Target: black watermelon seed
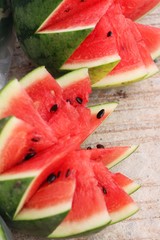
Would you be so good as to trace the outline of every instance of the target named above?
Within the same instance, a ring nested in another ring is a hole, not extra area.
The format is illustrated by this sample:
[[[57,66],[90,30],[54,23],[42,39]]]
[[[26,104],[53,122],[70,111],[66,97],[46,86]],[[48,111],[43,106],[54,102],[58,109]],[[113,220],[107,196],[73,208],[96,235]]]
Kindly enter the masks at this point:
[[[101,144],[97,144],[96,148],[97,147],[99,149],[101,149],[105,147]]]
[[[39,142],[40,141],[40,137],[34,137],[30,140],[34,142]]]
[[[68,169],[65,176],[67,178],[71,173],[71,171],[72,170]]]
[[[76,97],[76,101],[80,104],[82,104],[83,101],[82,98],[78,97]]]
[[[58,110],[58,106],[59,105],[55,104],[50,108],[50,112],[56,112]]]
[[[91,150],[92,148],[91,147],[87,147],[87,150]]]
[[[48,183],[52,183],[56,178],[56,175],[53,173],[51,174],[47,177],[47,181]]]
[[[105,111],[106,110],[102,109],[97,113],[97,119],[99,119],[103,117],[105,113]]]
[[[158,63],[158,59],[154,59],[154,62],[157,63]]]
[[[107,194],[107,191],[105,187],[102,187],[102,190],[105,195]]]
[[[28,150],[31,152],[27,153],[27,154],[24,159],[24,160],[28,160],[35,156],[36,154],[36,152],[32,149]]]
[[[107,33],[107,37],[111,37],[112,35],[112,31],[110,31]]]
[[[57,176],[57,178],[59,178],[61,174],[61,171],[58,171]]]

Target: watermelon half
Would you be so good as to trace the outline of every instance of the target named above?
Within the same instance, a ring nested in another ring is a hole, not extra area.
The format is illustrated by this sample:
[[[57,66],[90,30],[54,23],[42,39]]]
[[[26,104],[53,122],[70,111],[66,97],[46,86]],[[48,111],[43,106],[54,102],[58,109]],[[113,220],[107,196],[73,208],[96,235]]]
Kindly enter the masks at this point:
[[[12,227],[22,231],[40,236],[57,238],[61,237],[78,236],[100,231],[109,224],[119,221],[133,214],[139,209],[129,194],[137,190],[139,185],[135,183],[127,177],[121,174],[114,174],[109,171],[106,165],[112,166],[133,152],[136,147],[118,147],[110,149],[81,149],[81,144],[96,128],[103,121],[107,118],[117,105],[117,103],[109,103],[90,107],[86,107],[88,96],[91,90],[89,82],[89,77],[87,69],[82,69],[69,73],[55,81],[43,66],[30,73],[18,82],[14,80],[9,83],[0,93],[0,98],[5,100],[5,104],[1,102],[1,116],[10,116],[1,120],[1,129],[0,140],[1,144],[0,153],[1,156],[0,161],[0,212]],[[48,135],[44,135],[42,131],[38,131],[38,126],[43,123],[51,129],[49,136],[53,136],[54,141],[51,143],[48,139]],[[12,92],[10,85],[15,86],[16,94]],[[19,106],[19,112],[15,111],[15,106]],[[98,176],[104,174],[103,180]],[[107,198],[107,188],[110,193]],[[32,117],[27,115],[33,112]],[[115,209],[113,202],[116,201]],[[9,94],[7,99],[5,94]],[[35,123],[36,118],[37,126]]]
[[[17,34],[23,48],[30,58],[38,65],[45,65],[54,76],[58,77],[69,71],[85,67],[89,68],[89,74],[94,87],[111,87],[136,81],[149,77],[157,72],[157,68],[152,61],[152,73],[148,72],[148,66],[142,61],[147,57],[143,50],[137,46],[138,43],[132,31],[132,27],[126,23],[126,17],[133,20],[142,15],[157,4],[157,0],[150,3],[146,0],[140,1],[122,1],[104,0],[100,2],[96,0],[82,1],[64,0],[55,1],[51,0],[43,1],[33,0],[29,2],[16,0],[13,0],[12,3]],[[147,62],[149,63],[150,57],[148,52]],[[119,7],[119,16],[115,13]],[[155,45],[152,39],[152,44]]]

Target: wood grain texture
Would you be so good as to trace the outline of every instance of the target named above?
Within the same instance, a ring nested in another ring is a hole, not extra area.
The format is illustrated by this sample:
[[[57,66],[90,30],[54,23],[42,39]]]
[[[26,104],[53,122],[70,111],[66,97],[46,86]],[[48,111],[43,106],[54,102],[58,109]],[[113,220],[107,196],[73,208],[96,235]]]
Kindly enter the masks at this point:
[[[160,240],[160,74],[157,75],[149,79],[126,87],[122,87],[114,89],[100,91],[98,90],[93,92],[90,99],[92,104],[99,102],[114,101],[119,101],[119,105],[110,118],[101,125],[96,131],[85,143],[86,146],[94,146],[98,143],[104,144],[105,146],[128,145],[136,144],[140,145],[137,151],[125,161],[113,169],[115,171],[120,171],[134,179],[142,185],[141,189],[133,195],[139,206],[140,210],[135,216],[118,224],[108,227],[100,233],[89,237],[81,238],[85,240]],[[10,73],[10,77],[15,76],[19,78],[34,67],[27,59],[22,52],[18,45],[16,48]],[[149,24],[160,27],[160,8],[155,10],[141,20],[142,23]],[[15,240],[43,240],[43,239],[27,236],[13,231]],[[158,64],[160,68],[160,60]]]

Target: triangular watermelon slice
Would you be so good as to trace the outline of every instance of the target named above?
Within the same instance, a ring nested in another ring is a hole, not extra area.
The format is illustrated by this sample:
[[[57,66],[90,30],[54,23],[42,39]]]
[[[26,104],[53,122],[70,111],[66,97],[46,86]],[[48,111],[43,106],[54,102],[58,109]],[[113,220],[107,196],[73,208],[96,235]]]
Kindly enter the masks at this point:
[[[148,47],[150,53],[153,59],[155,59],[160,56],[160,28],[152,26],[144,25],[139,23],[135,23],[139,30],[147,47]]]
[[[108,75],[98,82],[92,85],[93,88],[110,87],[122,84],[131,83],[129,82],[137,81],[144,78],[147,74],[147,71],[144,64],[140,54],[139,51],[138,47],[131,29],[125,17],[122,13],[120,6],[118,4],[114,4],[108,9],[107,14],[111,23],[113,27],[113,35],[117,37],[116,38],[117,46],[121,60],[120,62]]]
[[[110,222],[110,220],[103,196],[100,189],[97,186],[98,183],[95,178],[91,163],[89,160],[89,155],[90,155],[89,151],[87,152],[79,152],[79,154],[71,154],[70,159],[72,159],[72,162],[70,166],[70,161],[66,162],[66,168],[70,167],[70,169],[74,169],[76,172],[76,187],[72,204],[72,208],[67,216],[54,232],[48,237],[60,238],[67,237],[77,235],[90,231],[96,231],[96,229],[101,228],[106,225]]]
[[[138,48],[143,61],[146,67],[148,73],[146,77],[146,78],[151,76],[158,72],[159,70],[157,66],[153,60],[152,60],[149,49],[148,49],[147,45],[146,45],[144,40],[135,23],[132,21],[128,19],[129,20],[127,20],[131,29],[137,43]]]
[[[104,194],[104,196],[109,214],[111,218],[111,224],[113,224],[122,220],[130,216],[139,210],[138,209],[138,208],[131,197],[115,182],[114,182],[110,173],[106,167],[101,163],[97,163],[93,162],[93,168],[96,178],[97,179],[99,183],[99,187]]]
[[[37,32],[42,33],[50,33],[66,31],[75,31],[88,28],[93,28],[99,20],[104,14],[110,5],[113,1],[114,0],[100,0],[102,1],[93,0],[83,1],[85,0],[80,1],[70,0],[61,1],[59,0],[59,6],[56,2],[57,6],[58,7],[53,7],[54,10],[49,16],[42,24],[37,31]]]
[[[108,19],[108,17],[106,13],[100,20],[97,24],[94,29],[89,35],[74,52],[70,57],[63,65],[61,69],[71,70],[80,68],[84,67],[88,67],[89,69],[89,73],[92,83],[97,81],[101,79],[117,65],[120,60],[120,56],[118,54],[115,37],[112,33],[113,32],[112,27]]]

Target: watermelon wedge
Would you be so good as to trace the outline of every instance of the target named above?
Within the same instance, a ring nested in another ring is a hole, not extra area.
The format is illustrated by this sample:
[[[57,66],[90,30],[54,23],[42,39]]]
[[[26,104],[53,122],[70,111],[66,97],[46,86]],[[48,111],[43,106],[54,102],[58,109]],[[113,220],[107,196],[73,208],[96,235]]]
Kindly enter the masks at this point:
[[[122,13],[120,6],[117,4],[115,4],[111,6],[107,12],[107,14],[112,25],[114,30],[112,34],[116,36],[117,46],[121,60],[120,62],[108,75],[98,82],[92,85],[93,88],[99,88],[115,86],[122,84],[128,83],[133,81],[137,81],[144,78],[147,74],[147,70],[144,63],[142,59],[135,39],[127,20]]]
[[[135,213],[138,209],[136,205],[130,196],[121,188],[119,186],[117,183],[112,181],[112,177],[107,169],[102,163],[97,163],[96,165],[94,161],[93,163],[93,169],[96,177],[99,183],[99,188],[103,191],[106,204],[109,214],[111,218],[111,223],[109,224],[113,224]]]
[[[115,37],[112,34],[113,30],[106,13],[100,20],[97,24],[94,29],[88,36],[80,45],[74,52],[66,62],[62,65],[61,69],[70,70],[76,69],[84,67],[88,67],[89,69],[89,73],[92,83],[97,81],[101,79],[116,66],[120,60],[120,56],[118,54]]]
[[[90,90],[89,79],[87,69],[82,69],[69,73],[56,81],[51,76],[43,66],[32,72],[25,77],[20,82],[13,80],[13,85],[19,94],[12,93],[10,86],[6,86],[2,91],[0,95],[1,99],[6,99],[5,94],[10,93],[9,100],[1,104],[2,111],[2,116],[8,115],[12,112],[14,116],[1,120],[0,149],[0,193],[0,211],[14,228],[40,236],[49,237],[70,237],[99,231],[110,223],[122,220],[135,212],[137,208],[133,200],[127,193],[128,189],[135,191],[137,186],[133,181],[124,176],[116,177],[113,173],[109,172],[103,162],[104,158],[106,164],[114,164],[119,162],[123,158],[130,154],[134,147],[121,148],[110,151],[107,161],[106,153],[101,157],[102,149],[97,149],[97,153],[87,150],[82,150],[80,145],[96,128],[103,121],[107,118],[117,105],[117,103],[109,103],[95,106],[87,107],[86,106]],[[43,141],[48,143],[48,138],[44,136],[41,142],[41,135],[37,135],[37,127],[41,123],[46,124],[51,130],[52,135],[54,132],[55,140],[51,145],[43,145]],[[108,203],[100,186],[99,175],[105,168],[109,176],[103,178],[103,184],[116,185],[115,189],[117,193],[111,190],[111,196]],[[113,206],[112,197],[116,196],[116,207]],[[98,167],[101,172],[95,172],[93,165]],[[21,111],[17,113],[15,109],[16,103]],[[35,120],[41,119],[39,123],[35,127]],[[33,111],[33,115],[28,117],[30,109]],[[72,96],[72,92],[74,92],[76,99]],[[119,192],[121,198],[117,199]],[[120,208],[116,208],[120,202]],[[24,109],[26,102],[29,103]],[[18,103],[18,96],[21,96]],[[10,199],[9,203],[5,199]],[[13,150],[16,152],[14,157]],[[123,198],[125,199],[124,205]]]
[[[148,49],[149,49],[149,51],[153,59],[155,59],[160,56],[160,28],[151,26],[144,25],[142,24],[136,23],[136,25],[138,28]]]
[[[117,185],[123,189],[126,193],[130,195],[131,194],[138,190],[140,187],[140,185],[132,180],[126,176],[120,173],[114,173],[113,175],[112,173],[112,178]]]
[[[159,70],[157,66],[153,60],[152,60],[149,49],[147,47],[147,45],[146,45],[144,40],[135,23],[128,19],[128,22],[132,30],[132,32],[134,36],[137,43],[138,48],[143,61],[145,65],[146,69],[148,73],[146,77],[149,77],[157,73],[158,71],[159,73]]]
[[[142,0],[144,1],[136,0],[132,0],[128,1],[124,0],[120,0],[120,3],[122,7],[123,13],[126,17],[131,19],[134,20],[138,19],[154,8],[160,4],[159,0],[151,0],[153,1],[147,0]]]
[[[91,159],[95,161],[102,162],[106,167],[110,169],[111,168],[116,165],[123,160],[128,157],[136,150],[138,146],[123,146],[121,147],[117,147],[103,148],[96,150],[98,149],[93,149],[89,150],[91,153]]]

